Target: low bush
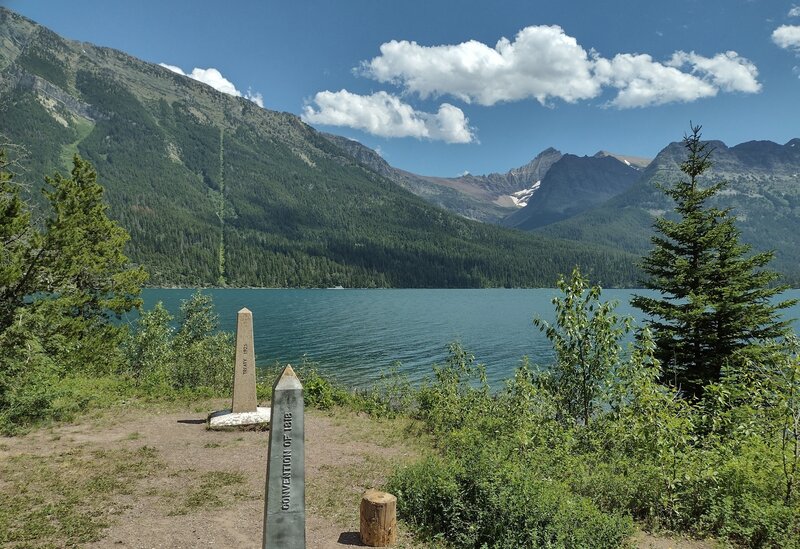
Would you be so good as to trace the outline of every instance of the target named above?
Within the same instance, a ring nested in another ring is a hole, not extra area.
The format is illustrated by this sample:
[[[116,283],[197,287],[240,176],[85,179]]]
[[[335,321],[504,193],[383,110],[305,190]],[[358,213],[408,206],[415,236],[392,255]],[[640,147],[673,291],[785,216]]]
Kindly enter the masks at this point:
[[[315,364],[305,361],[297,369],[298,376],[302,381],[305,406],[321,409],[328,409],[338,405],[344,405],[350,402],[352,395],[346,389],[329,378],[320,374]]]
[[[526,469],[522,461],[499,459],[490,451],[481,456],[471,454],[463,459],[453,457],[437,458],[430,457],[417,464],[398,471],[389,481],[388,490],[397,495],[401,517],[432,535],[439,534],[458,547],[491,547],[512,548],[535,547],[614,548],[621,546],[632,533],[632,520],[623,513],[602,513],[589,498],[578,496],[558,480],[540,478]]]

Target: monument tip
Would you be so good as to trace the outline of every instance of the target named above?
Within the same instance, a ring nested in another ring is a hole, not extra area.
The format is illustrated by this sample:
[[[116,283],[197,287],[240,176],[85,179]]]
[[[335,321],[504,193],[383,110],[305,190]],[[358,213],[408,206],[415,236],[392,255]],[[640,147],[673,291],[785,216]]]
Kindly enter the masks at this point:
[[[287,365],[282,372],[274,387],[275,390],[290,389],[302,389],[302,385],[297,375],[291,366],[292,365]]]
[[[238,311],[239,314],[244,313],[251,313],[251,312],[248,308],[244,307]]]

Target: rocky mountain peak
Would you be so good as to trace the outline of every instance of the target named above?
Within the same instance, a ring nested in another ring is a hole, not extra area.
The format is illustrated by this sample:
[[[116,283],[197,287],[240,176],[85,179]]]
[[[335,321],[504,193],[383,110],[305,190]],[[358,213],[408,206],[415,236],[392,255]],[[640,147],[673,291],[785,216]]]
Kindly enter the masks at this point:
[[[640,157],[615,153],[604,150],[599,150],[594,156],[594,158],[598,158],[611,157],[623,162],[623,163],[636,169],[645,169],[651,162],[653,158]]]

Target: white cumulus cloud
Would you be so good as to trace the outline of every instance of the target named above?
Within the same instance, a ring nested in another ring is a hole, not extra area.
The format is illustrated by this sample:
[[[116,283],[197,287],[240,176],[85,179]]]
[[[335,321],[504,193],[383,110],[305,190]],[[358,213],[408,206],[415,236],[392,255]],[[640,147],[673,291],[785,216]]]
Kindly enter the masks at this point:
[[[772,36],[773,42],[780,47],[786,49],[792,49],[800,52],[800,26],[792,25],[782,25],[773,31]]]
[[[724,53],[720,53],[711,58],[704,57],[693,52],[688,53],[680,51],[674,54],[669,64],[674,67],[681,68],[688,65],[693,73],[712,83],[723,91],[732,92],[736,91],[748,93],[756,93],[761,91],[761,84],[757,81],[758,71],[752,62],[740,56],[734,51],[728,51]]]
[[[474,40],[455,45],[424,46],[408,41],[389,41],[380,47],[381,55],[361,64],[361,72],[378,81],[399,84],[423,98],[450,95],[469,103],[474,102],[484,105],[533,98],[543,104],[551,97],[570,102],[595,97],[599,92],[599,88],[591,73],[592,63],[587,52],[558,26],[532,26],[521,30],[512,42],[502,37],[493,48]]]
[[[711,84],[696,76],[682,72],[677,68],[654,61],[650,55],[642,54],[618,54],[612,59],[597,58],[595,70],[598,81],[618,89],[617,96],[609,103],[619,108],[631,108],[658,105],[674,102],[687,102],[716,95],[717,89]]]
[[[463,112],[458,108],[446,103],[441,104],[437,113],[420,112],[397,97],[381,90],[371,95],[358,95],[344,89],[337,92],[326,91],[318,92],[313,99],[314,105],[306,105],[301,118],[309,123],[349,127],[362,130],[377,136],[388,137],[410,137],[440,140],[450,143],[468,143],[474,141],[475,137]]]
[[[414,42],[393,40],[380,45],[380,55],[361,64],[359,72],[377,81],[398,85],[424,99],[449,95],[465,102],[489,106],[497,103],[533,99],[545,104],[554,99],[572,102],[599,97],[608,86],[619,91],[610,104],[619,108],[628,108],[691,101],[725,92],[757,93],[761,89],[756,66],[747,59],[731,51],[707,57],[694,53],[676,52],[671,59],[662,63],[645,54],[620,53],[608,60],[593,50],[588,51],[558,26],[530,26],[519,31],[513,41],[502,37],[493,48],[474,40],[454,45],[422,46]]]
[[[402,99],[383,90],[364,97],[344,90],[338,92],[320,91],[305,107],[302,117],[306,122],[351,127],[384,137],[413,137],[441,140],[451,143],[468,143],[477,140],[462,109],[443,102],[436,113],[419,111],[407,102],[412,95],[424,100],[449,96],[468,104],[490,105],[533,99],[546,106],[557,100],[573,103],[597,98],[607,90],[613,95],[605,104],[621,109],[653,106],[677,102],[690,102],[714,96],[722,92],[757,93],[762,89],[755,64],[731,50],[708,57],[692,52],[677,51],[668,59],[660,61],[642,53],[619,53],[608,59],[594,50],[585,48],[558,26],[526,26],[511,40],[501,37],[493,47],[472,39],[458,44],[428,46],[405,40],[391,40],[380,45],[380,55],[363,62],[353,71],[378,82],[402,88]]]
[[[163,63],[159,63],[159,65],[173,72],[193,79],[206,84],[223,93],[237,97],[243,97],[253,102],[263,109],[263,97],[261,93],[257,92],[253,93],[250,89],[244,94],[238,91],[233,83],[224,77],[217,68],[194,68],[190,73],[186,73],[179,67]]]

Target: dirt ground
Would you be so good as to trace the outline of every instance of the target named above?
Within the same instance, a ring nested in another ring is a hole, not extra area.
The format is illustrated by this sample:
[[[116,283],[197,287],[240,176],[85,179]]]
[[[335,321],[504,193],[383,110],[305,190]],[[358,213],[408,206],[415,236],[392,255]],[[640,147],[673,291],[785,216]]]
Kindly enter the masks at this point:
[[[101,532],[102,539],[84,546],[91,548],[255,548],[261,546],[268,435],[266,431],[217,432],[205,429],[205,416],[209,412],[128,410],[108,413],[101,418],[37,431],[25,436],[3,439],[0,449],[0,460],[16,455],[29,455],[44,460],[57,453],[63,454],[75,449],[86,451],[151,448],[160,461],[157,472],[139,480],[128,494],[116,496],[108,509],[111,526]],[[324,549],[361,546],[358,534],[359,497],[367,488],[380,487],[391,468],[416,456],[414,445],[406,441],[406,434],[392,431],[395,425],[373,421],[350,413],[329,414],[313,411],[306,414],[306,461],[307,547]],[[203,478],[233,478],[232,487],[216,486],[217,490],[203,490]],[[192,490],[201,497],[206,493],[214,504],[193,501],[180,502]],[[406,532],[400,532],[400,547],[418,547]]]
[[[99,540],[81,546],[92,548],[260,548],[261,543],[268,431],[207,431],[204,418],[212,410],[226,407],[222,400],[185,410],[140,408],[114,410],[70,424],[37,430],[28,435],[0,440],[0,461],[23,458],[56,464],[54,470],[64,466],[63,456],[131,456],[144,449],[154,462],[140,477],[121,476],[126,484],[92,511],[110,526],[99,531]],[[335,549],[361,546],[358,534],[359,500],[365,489],[382,486],[391,470],[418,457],[421,451],[420,436],[404,421],[377,421],[354,413],[310,411],[306,415],[306,532],[308,549]],[[712,543],[654,536],[640,531],[633,542],[641,549],[712,549]],[[401,522],[398,549],[422,549],[436,546],[416,541]],[[45,546],[73,546],[49,538]],[[93,467],[91,459],[84,466]]]

